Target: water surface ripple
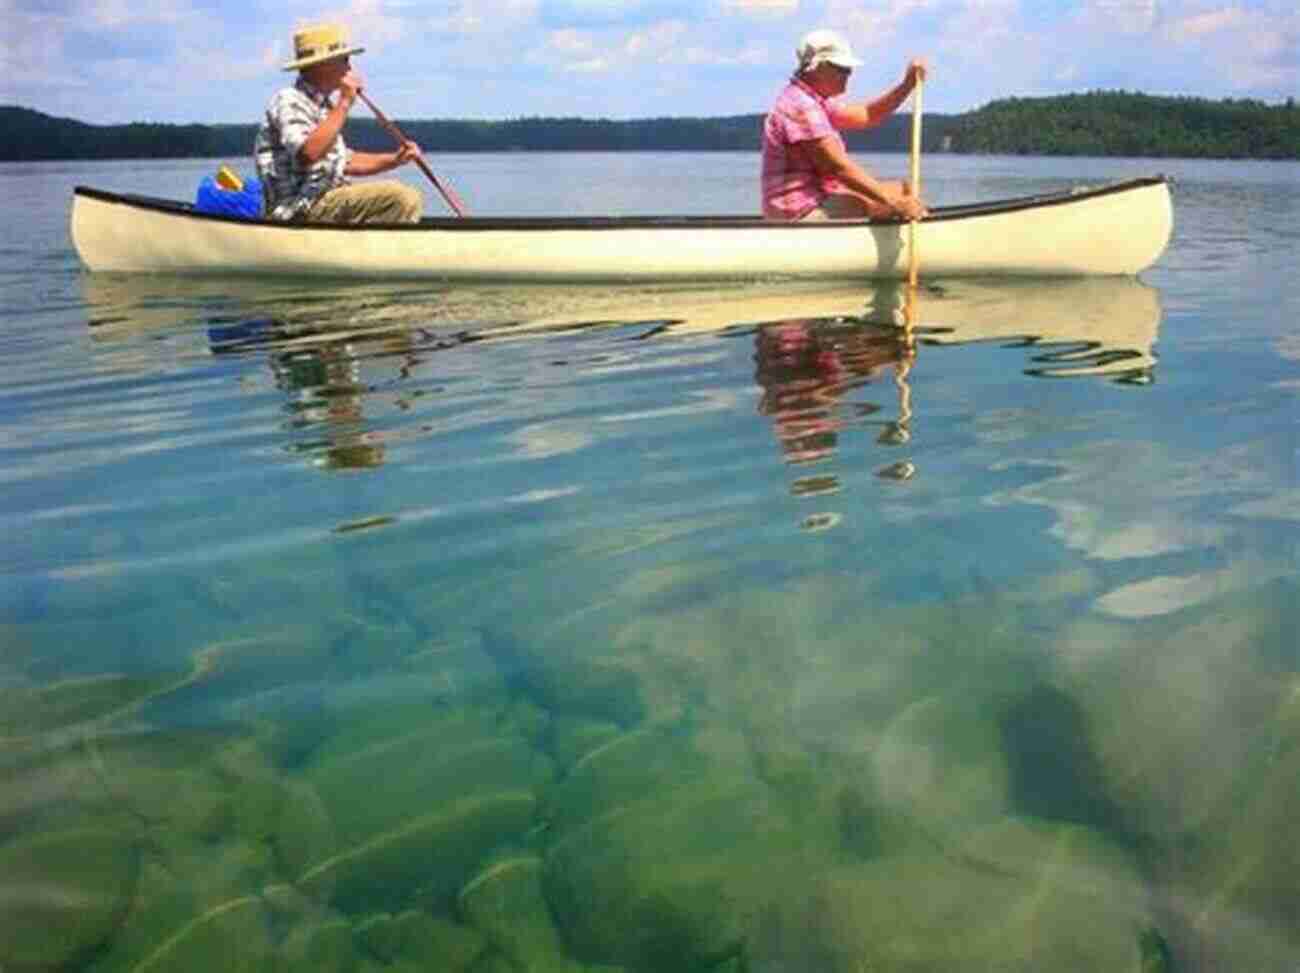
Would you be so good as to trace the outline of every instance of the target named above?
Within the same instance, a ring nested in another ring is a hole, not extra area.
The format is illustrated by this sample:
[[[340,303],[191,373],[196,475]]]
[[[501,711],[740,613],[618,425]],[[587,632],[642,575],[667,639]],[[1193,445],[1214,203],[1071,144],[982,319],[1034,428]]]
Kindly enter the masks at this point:
[[[648,971],[922,970],[1293,971],[1300,962],[1300,658],[1297,653],[1300,456],[1296,450],[1295,169],[1176,165],[1178,232],[1169,254],[1141,281],[934,281],[920,289],[755,282],[722,287],[526,288],[127,278],[79,273],[56,224],[33,223],[30,247],[0,239],[8,299],[0,335],[9,375],[0,390],[0,633],[0,970],[8,971]],[[938,196],[1015,195],[1126,173],[1146,162],[945,159],[935,162]],[[42,171],[40,188],[100,179],[128,189],[136,171],[109,164]],[[725,186],[745,158],[694,158]],[[601,159],[545,159],[578,178]]]

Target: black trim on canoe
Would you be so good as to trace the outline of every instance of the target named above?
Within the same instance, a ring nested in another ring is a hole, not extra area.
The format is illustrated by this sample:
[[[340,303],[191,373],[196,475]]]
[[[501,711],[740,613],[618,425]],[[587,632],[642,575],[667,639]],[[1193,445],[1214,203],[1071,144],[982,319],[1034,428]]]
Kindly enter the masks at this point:
[[[379,229],[407,232],[433,229],[458,231],[665,228],[730,229],[761,225],[807,231],[851,225],[892,225],[902,221],[839,220],[835,221],[782,223],[768,221],[757,215],[583,217],[426,217],[415,223],[378,223],[356,224],[295,223],[198,212],[190,203],[132,194],[120,194],[78,185],[73,194],[105,202],[195,219],[292,229],[308,232],[316,230],[372,230]],[[1061,205],[1170,182],[1168,176],[1159,175],[1024,197],[935,208],[924,222],[934,222],[1009,213],[1021,210]]]

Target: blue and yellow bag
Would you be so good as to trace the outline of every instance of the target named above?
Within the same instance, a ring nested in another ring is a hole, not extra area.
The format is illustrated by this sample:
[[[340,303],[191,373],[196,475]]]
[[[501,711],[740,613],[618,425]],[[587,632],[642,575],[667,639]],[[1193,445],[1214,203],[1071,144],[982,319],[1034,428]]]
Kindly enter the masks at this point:
[[[261,182],[255,178],[241,179],[223,164],[215,177],[207,176],[201,181],[196,196],[194,207],[199,212],[250,218],[257,218],[262,215],[263,199]]]

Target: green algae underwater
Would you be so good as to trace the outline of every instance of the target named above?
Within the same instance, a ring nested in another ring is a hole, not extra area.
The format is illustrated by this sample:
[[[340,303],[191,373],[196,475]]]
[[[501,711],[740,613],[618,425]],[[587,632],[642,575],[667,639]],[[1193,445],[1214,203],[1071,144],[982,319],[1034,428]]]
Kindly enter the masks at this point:
[[[569,584],[600,592],[601,578],[574,575],[585,559],[557,549],[547,563],[498,579],[492,595],[391,560],[368,575],[368,602],[356,603],[353,549],[285,565],[283,556],[245,567],[241,604],[311,598],[326,606],[314,628],[251,630],[196,652],[189,669],[161,677],[89,676],[3,693],[3,958],[6,971],[413,970],[1173,970],[1171,948],[1280,971],[1296,950],[1295,843],[1278,841],[1300,812],[1300,680],[1281,669],[1300,603],[1291,581],[1219,599],[1169,622],[1057,624],[1059,591],[1085,595],[1096,580],[1073,573],[982,596],[892,606],[858,574],[814,574],[737,592],[732,563],[627,572],[604,604],[581,604],[537,583],[537,571],[563,572]],[[175,611],[182,592],[167,592],[135,621],[145,631]],[[644,536],[603,537],[633,558]]]

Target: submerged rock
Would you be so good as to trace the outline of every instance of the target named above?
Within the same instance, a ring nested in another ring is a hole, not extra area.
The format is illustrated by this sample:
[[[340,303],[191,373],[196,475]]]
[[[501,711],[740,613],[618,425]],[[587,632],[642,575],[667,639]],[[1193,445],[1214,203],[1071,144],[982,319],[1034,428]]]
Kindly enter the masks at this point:
[[[216,921],[227,904],[251,897],[277,876],[273,845],[284,794],[278,777],[253,739],[206,732],[159,732],[131,722],[131,732],[107,733],[108,728],[45,749],[29,748],[21,759],[6,760],[0,777],[5,795],[21,795],[21,804],[0,810],[6,830],[23,834],[0,848],[0,878],[7,890],[0,907],[21,910],[19,915],[0,916],[0,935],[11,955],[0,954],[0,966],[13,970],[62,968],[92,952],[95,971],[134,971],[171,943],[178,949],[193,936],[203,936],[212,948],[230,920]],[[20,964],[13,952],[29,953]]]
[[[331,858],[340,847],[334,823],[329,811],[315,789],[309,782],[295,779],[286,782],[282,801],[276,823],[274,842],[276,860],[281,874],[286,877],[295,877],[303,874],[313,865]]]
[[[277,973],[277,957],[266,907],[258,898],[250,896],[223,903],[195,918],[169,937],[155,940],[151,951],[143,954],[129,969],[134,973]]]
[[[537,799],[527,791],[515,791],[464,799],[369,840],[313,867],[298,880],[299,887],[319,901],[331,903],[347,912],[358,913],[403,907],[417,894],[430,901],[444,900],[460,888],[476,866],[492,850],[523,835],[533,820]]]
[[[213,949],[224,934],[242,935],[243,921],[221,919],[209,928],[202,925],[250,902],[258,902],[259,929],[269,921],[271,906],[260,895],[271,872],[269,849],[264,845],[230,840],[213,843],[193,842],[162,834],[159,842],[144,846],[138,880],[128,909],[111,941],[96,959],[94,973],[133,973],[146,959],[158,953],[161,945],[199,933],[201,942],[213,944]],[[194,954],[201,953],[201,947],[193,946]],[[231,951],[236,947],[219,947]]]
[[[0,744],[0,834],[12,835],[90,826],[102,826],[104,816],[122,808],[107,787],[94,753],[81,737],[60,744],[14,743]],[[127,828],[138,828],[138,822],[127,821]]]
[[[1041,818],[1078,823],[1126,838],[1132,834],[1119,808],[1112,801],[1097,757],[1092,748],[1090,726],[1077,700],[1056,687],[1039,684],[999,709],[998,726],[1010,777],[1011,800],[1019,813]]]
[[[784,973],[789,970],[817,970],[821,973],[853,973],[865,969],[897,971],[996,970],[1000,973],[1036,973],[1043,970],[1084,973],[1150,973],[1144,934],[1152,928],[1143,887],[1131,862],[1098,836],[1078,828],[1032,825],[1008,820],[944,855],[890,856],[849,868],[827,870],[783,893],[756,915],[745,942],[747,965],[751,973]]]
[[[1005,702],[987,692],[958,689],[921,699],[904,709],[884,730],[870,756],[880,799],[887,805],[914,815],[937,831],[951,832],[987,823],[1007,813],[1009,802],[1009,774],[996,715]]]
[[[283,859],[321,901],[341,902],[348,911],[408,906],[417,894],[435,901],[456,892],[480,857],[505,840],[521,837],[530,827],[537,792],[544,788],[553,773],[551,760],[510,728],[530,722],[530,711],[471,705],[449,709],[412,704],[395,707],[349,727],[323,744],[294,784],[296,803],[281,821],[277,845]],[[367,878],[372,867],[390,878]]]
[[[545,810],[553,828],[560,832],[646,796],[717,770],[726,770],[716,766],[691,734],[675,726],[648,726],[618,736],[589,751],[574,765],[552,791]]]
[[[1294,583],[1276,583],[1244,594],[1228,595],[1196,610],[1128,626],[1108,625],[1074,632],[1062,646],[1072,664],[1068,685],[1086,714],[1101,777],[1127,829],[1140,838],[1169,928],[1169,947],[1175,961],[1202,962],[1213,968],[1290,972],[1300,956],[1300,825],[1300,720],[1295,633],[1300,624]]]
[[[473,928],[417,910],[409,910],[395,916],[387,914],[371,917],[358,924],[356,933],[369,952],[386,964],[409,965],[416,969],[435,969],[448,973],[459,973],[470,968],[488,950],[488,942],[480,932]]]
[[[1082,707],[1107,788],[1124,812],[1129,828],[1163,843],[1200,832],[1219,809],[1235,806],[1244,775],[1272,733],[1272,715],[1277,712],[1282,684],[1278,655],[1294,642],[1300,619],[1292,606],[1300,601],[1283,585],[1252,596],[1224,599],[1186,620],[1174,619],[1106,630],[1107,644],[1087,653],[1071,645],[1076,660],[1067,688]]]
[[[131,711],[134,706],[157,691],[164,683],[160,679],[132,677],[115,674],[107,674],[95,677],[67,680],[44,686],[18,689],[0,689],[0,738],[30,738],[73,727],[84,727]]]
[[[231,903],[259,899],[263,889],[280,879],[275,843],[280,817],[288,801],[281,781],[254,740],[201,733],[125,735],[95,743],[96,766],[113,801],[137,821],[140,860],[139,877],[119,928],[95,960],[95,973],[133,973],[137,967],[166,944],[195,934],[214,944],[223,930],[243,928],[224,919],[207,928],[203,917],[215,921]]]
[[[145,714],[151,721],[170,726],[202,727],[220,725],[235,717],[256,715],[256,700],[280,688],[310,684],[335,669],[331,639],[318,627],[304,626],[290,629],[262,631],[245,637],[228,639],[209,644],[193,652],[190,675],[151,697]]]
[[[252,739],[199,732],[165,732],[151,731],[103,738],[93,742],[95,768],[111,801],[157,832],[207,841],[233,835],[259,842],[272,836],[282,795],[280,778]]]
[[[927,840],[901,815],[881,804],[873,792],[869,765],[820,759],[779,734],[743,733],[719,723],[674,723],[644,727],[617,737],[583,755],[553,787],[545,808],[554,841],[546,851],[543,889],[573,954],[583,962],[617,964],[639,969],[706,968],[723,963],[739,949],[752,915],[792,876]]]
[[[648,969],[701,969],[721,962],[738,949],[750,916],[786,875],[801,873],[824,852],[821,835],[806,836],[759,781],[732,776],[701,776],[623,804],[571,830],[547,853],[544,882],[546,896],[576,956],[583,961]]]
[[[542,889],[542,860],[534,855],[496,861],[469,882],[461,891],[458,898],[458,909],[468,922],[483,933],[493,946],[518,968],[543,973],[578,973],[580,966],[567,956],[559,934],[553,923]]]
[[[515,650],[518,654],[515,663],[521,682],[538,701],[552,711],[610,721],[626,726],[635,725],[646,716],[646,707],[642,676],[628,658],[617,654],[577,657],[566,638],[560,645],[545,643]]]
[[[87,957],[115,933],[134,891],[138,855],[121,834],[100,830],[88,829],[41,834],[0,845],[0,970],[55,970]]]
[[[483,704],[502,700],[506,693],[506,681],[497,663],[484,649],[481,636],[475,632],[447,633],[442,637],[417,646],[412,654],[402,659],[396,668],[402,679],[403,695],[409,694],[440,703],[461,706],[471,703]]]
[[[550,729],[550,748],[560,768],[566,771],[589,754],[615,739],[623,732],[618,725],[612,722],[577,718],[559,717],[552,722]]]
[[[1192,930],[1202,954],[1223,969],[1248,969],[1262,973],[1291,973],[1300,961],[1300,837],[1296,836],[1300,815],[1300,675],[1285,683],[1272,735],[1244,776],[1236,801],[1220,809],[1185,862],[1184,880],[1195,888],[1200,909],[1192,918]]]
[[[307,773],[343,761],[351,760],[371,750],[382,752],[383,748],[405,739],[434,735],[446,745],[454,745],[498,737],[504,707],[500,701],[490,704],[468,703],[449,707],[423,699],[411,701],[358,704],[349,710],[349,719],[319,745],[304,768]]]
[[[352,973],[357,967],[359,960],[355,946],[352,927],[344,919],[333,919],[328,921],[301,925],[292,930],[278,949],[278,962],[275,973]]]
[[[345,758],[314,768],[309,774],[342,842],[355,845],[410,820],[469,797],[512,790],[529,790],[543,785],[550,775],[547,760],[520,738],[483,738],[461,743],[449,742],[436,726],[431,730],[383,742]]]

